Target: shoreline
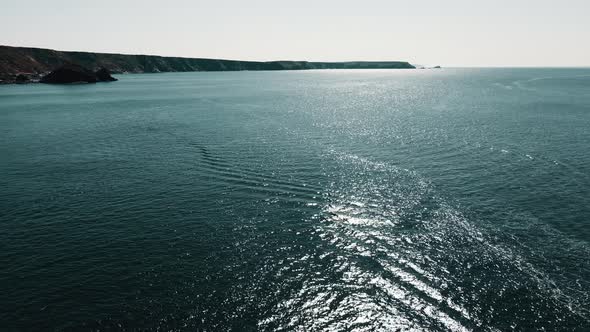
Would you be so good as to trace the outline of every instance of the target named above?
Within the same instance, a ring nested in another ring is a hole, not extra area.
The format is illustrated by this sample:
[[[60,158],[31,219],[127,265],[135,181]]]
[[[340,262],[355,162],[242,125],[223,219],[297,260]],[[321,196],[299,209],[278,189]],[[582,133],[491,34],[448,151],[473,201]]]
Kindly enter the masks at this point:
[[[225,72],[229,73],[244,72],[290,72],[313,71],[327,71],[350,70],[356,71],[367,70],[373,70],[377,71],[384,70],[403,70],[401,69],[410,70],[431,70],[434,68],[402,68],[398,69],[380,68],[364,68],[360,69],[295,69],[273,70],[237,70],[215,71],[180,71],[158,72],[115,72],[111,74],[116,75],[155,75],[159,74],[182,73],[218,73]],[[18,85],[41,84],[48,84],[40,82],[41,78],[52,72],[44,72],[46,73],[35,74],[32,78],[25,81],[5,80],[0,79],[0,86],[5,85]],[[74,85],[78,83],[70,83]]]
[[[406,61],[358,61],[336,62],[286,61],[250,61],[198,58],[170,57],[151,55],[136,55],[105,53],[62,51],[47,49],[6,46],[0,45],[0,84],[31,83],[46,74],[65,64],[75,64],[93,70],[104,67],[114,74],[127,73],[195,72],[240,71],[272,71],[326,69],[416,69],[415,66]]]

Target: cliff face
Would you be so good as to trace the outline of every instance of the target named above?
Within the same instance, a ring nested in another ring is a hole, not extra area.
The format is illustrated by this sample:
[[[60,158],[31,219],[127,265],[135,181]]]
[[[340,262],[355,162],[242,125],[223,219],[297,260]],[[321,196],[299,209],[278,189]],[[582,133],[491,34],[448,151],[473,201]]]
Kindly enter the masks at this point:
[[[292,70],[315,69],[368,69],[377,68],[382,69],[389,68],[394,69],[415,68],[407,62],[317,62],[295,61],[282,61],[262,62],[193,58],[168,57],[145,55],[131,55],[100,53],[59,51],[47,49],[0,46],[0,80],[8,80],[13,79],[19,74],[38,75],[49,72],[60,66],[70,63],[74,63],[93,70],[101,68],[106,68],[115,73],[121,73],[125,72],[136,73],[171,72],[196,71],[230,71],[253,70]]]

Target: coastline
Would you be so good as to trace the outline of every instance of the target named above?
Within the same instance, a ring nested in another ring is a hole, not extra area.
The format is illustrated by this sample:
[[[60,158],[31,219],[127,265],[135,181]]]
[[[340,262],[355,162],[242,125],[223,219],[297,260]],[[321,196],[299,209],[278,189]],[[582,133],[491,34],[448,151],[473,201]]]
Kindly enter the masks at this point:
[[[29,83],[35,83],[43,76],[60,66],[70,63],[77,64],[92,70],[106,68],[114,74],[129,73],[191,72],[206,71],[270,71],[324,69],[417,69],[407,61],[360,61],[338,62],[282,61],[249,61],[199,58],[168,57],[153,55],[139,55],[65,51],[60,51],[48,49],[6,46],[0,45],[0,84]]]

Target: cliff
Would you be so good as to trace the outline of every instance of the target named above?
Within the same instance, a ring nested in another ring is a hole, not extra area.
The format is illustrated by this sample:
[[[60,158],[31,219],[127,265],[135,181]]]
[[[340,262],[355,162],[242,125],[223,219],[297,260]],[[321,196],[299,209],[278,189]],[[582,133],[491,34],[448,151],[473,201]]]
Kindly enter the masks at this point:
[[[104,67],[114,73],[143,73],[166,72],[205,71],[276,70],[334,69],[411,69],[415,67],[407,62],[394,61],[388,62],[318,62],[296,61],[277,61],[263,62],[194,58],[168,57],[145,55],[132,55],[101,53],[59,51],[46,49],[4,46],[0,46],[0,81],[9,82],[14,82],[18,74],[23,74],[33,78],[49,72],[60,66],[71,63],[80,65],[94,71]]]

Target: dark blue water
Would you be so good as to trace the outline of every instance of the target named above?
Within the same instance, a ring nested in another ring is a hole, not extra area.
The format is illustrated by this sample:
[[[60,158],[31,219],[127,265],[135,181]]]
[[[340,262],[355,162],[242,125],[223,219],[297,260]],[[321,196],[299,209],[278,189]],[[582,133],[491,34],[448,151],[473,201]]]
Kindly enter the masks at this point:
[[[121,75],[117,83],[67,86],[29,85],[0,87],[0,320],[3,330],[144,330],[415,331],[590,331],[590,69],[445,69],[441,70],[254,72]]]

